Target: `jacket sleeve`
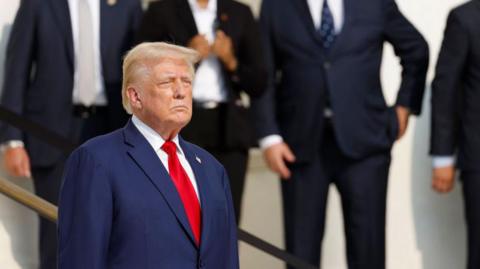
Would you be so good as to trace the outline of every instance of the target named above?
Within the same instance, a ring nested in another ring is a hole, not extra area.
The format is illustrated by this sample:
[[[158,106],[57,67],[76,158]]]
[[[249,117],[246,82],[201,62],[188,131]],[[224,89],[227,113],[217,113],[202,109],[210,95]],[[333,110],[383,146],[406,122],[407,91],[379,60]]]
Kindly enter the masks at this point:
[[[402,69],[402,76],[401,85],[397,97],[396,104],[409,108],[411,113],[417,115],[421,113],[422,104],[425,87],[426,76],[429,60],[429,52],[428,45],[423,37],[407,19],[400,12],[394,0],[384,0],[384,35],[387,41],[392,44],[396,55],[399,56]]]
[[[74,269],[78,268],[103,269],[107,268],[107,259],[112,219],[112,193],[107,172],[103,166],[83,147],[71,154],[66,166],[60,195],[59,206],[58,237],[58,269]]]
[[[22,0],[18,10],[11,30],[6,53],[4,80],[2,92],[1,103],[3,107],[21,115],[24,111],[24,97],[31,80],[31,72],[35,56],[34,49],[36,46],[36,25],[38,5],[37,0]],[[22,140],[22,132],[19,130],[10,126],[5,123],[1,123],[1,131],[0,142],[4,142],[8,140]]]
[[[276,1],[264,0],[261,7],[260,19],[261,39],[264,56],[264,60],[266,71],[266,86],[265,90],[261,96],[252,100],[252,111],[254,118],[254,123],[257,133],[258,138],[262,138],[274,134],[280,134],[276,118],[275,91],[275,78],[277,70],[275,55],[275,49],[274,30],[272,22],[272,11]]]
[[[431,102],[432,106],[431,121],[431,154],[441,156],[454,154],[457,144],[458,120],[458,105],[461,96],[462,80],[465,70],[469,47],[469,42],[467,30],[462,25],[458,16],[452,11],[447,20],[447,25],[444,34],[444,38],[437,63],[435,77],[432,86],[432,97]]]
[[[161,8],[159,5],[163,3],[159,2],[152,2],[141,18],[140,22],[136,36],[136,43],[147,42],[151,42],[158,41],[166,39],[165,38],[164,30],[165,28],[162,23],[163,18]]]
[[[233,82],[233,88],[238,91],[244,91],[249,94],[250,97],[256,97],[262,94],[265,89],[265,83],[266,71],[264,65],[260,37],[259,27],[253,16],[253,15],[249,7],[241,7],[245,9],[242,11],[244,23],[242,29],[244,29],[238,45],[238,52],[235,53],[238,61],[238,66],[236,71],[229,74],[232,82]]]

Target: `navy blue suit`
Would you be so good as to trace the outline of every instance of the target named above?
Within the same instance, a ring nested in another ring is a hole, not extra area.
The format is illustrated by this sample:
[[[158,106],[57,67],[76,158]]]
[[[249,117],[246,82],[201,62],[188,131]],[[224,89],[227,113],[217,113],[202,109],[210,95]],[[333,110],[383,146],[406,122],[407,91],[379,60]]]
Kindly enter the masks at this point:
[[[306,0],[263,0],[260,18],[266,62],[269,73],[266,94],[252,102],[259,139],[274,134],[280,134],[296,156],[296,160],[290,167],[292,174],[291,180],[282,182],[287,249],[315,264],[319,263],[320,247],[323,234],[324,217],[329,184],[335,183],[342,197],[346,230],[348,268],[384,268],[384,238],[385,206],[390,150],[398,135],[398,120],[394,107],[387,106],[382,92],[380,72],[384,42],[390,43],[400,59],[403,70],[402,81],[395,104],[408,108],[414,114],[420,114],[428,62],[428,47],[422,36],[400,12],[393,0],[370,0],[364,1],[344,0],[344,25],[330,49],[324,50],[321,36],[315,28]],[[327,104],[333,112],[333,117],[326,119],[324,113]]]
[[[74,51],[71,22],[67,0],[22,0],[13,25],[7,49],[4,84],[1,101],[1,105],[29,119],[41,124],[47,128],[78,143],[82,136],[89,136],[110,131],[122,127],[128,118],[121,105],[122,56],[133,44],[134,32],[141,19],[142,13],[140,0],[118,0],[114,6],[108,5],[106,0],[99,0],[100,10],[100,47],[102,71],[108,104],[104,119],[86,121],[74,116],[73,111],[72,97],[74,74]],[[0,142],[11,140],[23,140],[30,158],[36,193],[51,202],[56,204],[65,154],[29,134],[5,124],[0,124]],[[42,218],[40,230],[40,246],[41,268],[50,269],[55,268],[56,239],[56,227]]]
[[[443,156],[457,156],[457,168],[460,170],[465,204],[465,215],[467,223],[468,252],[467,269],[480,268],[480,197],[477,193],[480,189],[480,105],[480,39],[478,28],[480,21],[480,1],[474,0],[465,3],[453,9],[449,14],[444,34],[444,38],[438,59],[435,78],[432,83],[431,146],[430,151],[432,155]]]
[[[217,269],[239,269],[235,216],[227,175],[222,165],[204,150],[179,138],[180,145],[195,175],[199,192],[202,216],[201,246],[196,244],[178,193],[172,180],[152,147],[130,121],[126,127],[106,135],[95,138],[84,144],[72,154],[67,162],[59,205],[59,269],[153,268],[184,269],[202,268]]]

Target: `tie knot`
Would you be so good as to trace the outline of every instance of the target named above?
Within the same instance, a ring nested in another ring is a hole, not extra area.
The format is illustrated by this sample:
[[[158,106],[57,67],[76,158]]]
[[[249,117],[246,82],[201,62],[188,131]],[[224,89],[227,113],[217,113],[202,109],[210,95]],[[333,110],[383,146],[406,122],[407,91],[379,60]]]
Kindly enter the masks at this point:
[[[176,144],[170,140],[166,141],[165,142],[161,148],[169,155],[175,154],[176,152]]]

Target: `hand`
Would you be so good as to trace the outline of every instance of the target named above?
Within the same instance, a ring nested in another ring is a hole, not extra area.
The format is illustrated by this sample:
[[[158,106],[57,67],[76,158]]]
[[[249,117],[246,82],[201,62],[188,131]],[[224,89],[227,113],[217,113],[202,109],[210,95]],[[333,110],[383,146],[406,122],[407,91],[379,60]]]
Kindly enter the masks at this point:
[[[434,168],[433,170],[432,177],[432,188],[438,192],[441,193],[447,193],[451,191],[453,189],[455,180],[455,167],[452,165],[450,166]]]
[[[397,140],[404,136],[408,126],[408,124],[410,113],[409,109],[405,107],[401,106],[396,106],[395,108],[399,126],[398,127],[398,135]]]
[[[199,53],[202,60],[206,58],[207,58],[210,53],[210,46],[207,39],[206,39],[204,35],[196,35],[189,41],[187,46],[195,50]]]
[[[25,147],[14,147],[5,149],[4,156],[3,155],[4,162],[4,166],[9,175],[19,177],[24,177],[31,178],[31,173],[30,162],[28,154],[24,148]]]
[[[216,33],[216,37],[214,42],[212,46],[212,52],[222,61],[226,68],[228,70],[232,72],[236,70],[238,65],[237,59],[234,54],[234,50],[232,41],[230,37],[226,35],[223,31],[219,30]]]
[[[292,163],[296,160],[294,155],[286,143],[282,142],[271,146],[265,149],[263,153],[265,161],[271,170],[279,175],[283,179],[290,179],[291,173],[286,164],[286,162]]]

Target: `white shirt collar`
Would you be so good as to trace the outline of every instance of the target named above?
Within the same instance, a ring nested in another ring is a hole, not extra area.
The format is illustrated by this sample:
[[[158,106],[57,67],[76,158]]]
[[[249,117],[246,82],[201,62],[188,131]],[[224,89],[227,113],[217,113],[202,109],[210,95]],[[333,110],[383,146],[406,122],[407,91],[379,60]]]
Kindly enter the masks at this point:
[[[216,13],[217,9],[217,0],[209,0],[207,5],[206,9],[203,9],[198,5],[197,0],[188,0],[191,8],[193,13],[194,12],[201,10],[205,10],[212,13]]]
[[[134,115],[132,117],[132,122],[139,131],[146,139],[156,152],[161,149],[161,148],[165,142],[165,140],[154,130]],[[177,154],[179,154],[183,155],[183,152],[180,146],[179,141],[178,135],[177,135],[171,140],[176,144],[177,150]]]

